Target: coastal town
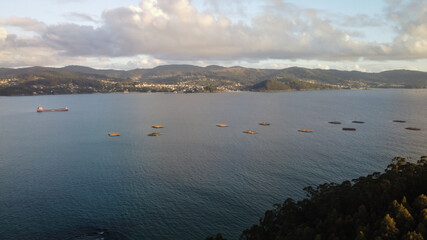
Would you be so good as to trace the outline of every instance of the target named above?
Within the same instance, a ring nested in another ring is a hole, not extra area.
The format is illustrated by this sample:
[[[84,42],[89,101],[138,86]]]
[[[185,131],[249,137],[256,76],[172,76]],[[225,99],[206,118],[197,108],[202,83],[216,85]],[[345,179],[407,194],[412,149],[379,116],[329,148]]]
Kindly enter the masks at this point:
[[[137,81],[129,82],[125,82],[105,80],[101,80],[94,84],[75,82],[70,82],[55,84],[47,84],[43,81],[34,81],[30,84],[26,84],[24,88],[21,88],[22,92],[15,95],[36,95],[59,94],[95,93],[108,93],[121,92],[125,93],[134,92],[156,92],[179,93],[190,93],[213,92],[228,92],[241,91],[245,86],[237,82],[225,81],[219,83],[213,80],[211,84],[203,84],[191,81],[172,83],[153,83]],[[16,78],[0,79],[0,89],[14,89],[14,86],[20,86],[20,79]]]

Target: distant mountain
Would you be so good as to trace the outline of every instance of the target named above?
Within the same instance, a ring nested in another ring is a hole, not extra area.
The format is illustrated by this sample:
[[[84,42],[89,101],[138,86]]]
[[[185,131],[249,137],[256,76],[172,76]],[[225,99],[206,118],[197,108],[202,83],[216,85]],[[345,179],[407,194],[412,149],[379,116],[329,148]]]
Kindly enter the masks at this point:
[[[396,70],[377,73],[369,73],[353,71],[310,69],[295,67],[283,69],[262,69],[246,68],[237,66],[233,67],[210,66],[204,67],[189,65],[166,65],[149,69],[119,70],[105,69],[97,69],[81,66],[69,66],[61,68],[34,67],[14,69],[8,68],[0,68],[0,95],[20,95],[70,93],[123,91],[142,82],[154,84],[171,84],[184,83],[191,84],[200,90],[205,87],[209,89],[232,89],[264,91],[346,88],[427,88],[427,73],[418,71]],[[40,88],[62,89],[58,92],[53,90],[47,91],[39,91]],[[153,89],[143,89],[149,91]]]
[[[88,67],[78,66],[73,65],[71,66],[67,66],[58,70],[60,70],[77,73],[82,73],[92,75],[99,75],[104,77],[106,76],[112,78],[121,79],[125,79],[129,78],[129,74],[127,71],[119,70],[99,70]]]

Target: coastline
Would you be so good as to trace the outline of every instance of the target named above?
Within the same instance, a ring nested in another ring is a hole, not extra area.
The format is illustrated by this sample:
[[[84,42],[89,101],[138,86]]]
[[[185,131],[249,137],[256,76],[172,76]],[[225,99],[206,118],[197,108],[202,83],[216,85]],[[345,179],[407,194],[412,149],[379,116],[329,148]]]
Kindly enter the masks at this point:
[[[349,91],[360,90],[370,90],[383,89],[394,90],[392,89],[399,90],[397,89],[404,90],[426,90],[427,88],[402,88],[404,87],[399,88],[395,87],[380,88],[376,88],[354,88],[350,89],[344,88],[317,89],[298,89],[276,90],[243,90],[225,91],[203,92],[181,92],[159,91],[133,91],[125,92],[121,91],[107,92],[98,91],[92,92],[84,92],[78,93],[74,92],[56,93],[40,93],[16,94],[12,94],[8,95],[0,94],[0,97],[16,97],[20,96],[24,97],[35,96],[64,95],[75,95],[98,94],[201,94],[224,93],[237,93],[241,92],[260,93],[271,93],[292,92],[296,92],[319,91],[338,91],[345,90]]]

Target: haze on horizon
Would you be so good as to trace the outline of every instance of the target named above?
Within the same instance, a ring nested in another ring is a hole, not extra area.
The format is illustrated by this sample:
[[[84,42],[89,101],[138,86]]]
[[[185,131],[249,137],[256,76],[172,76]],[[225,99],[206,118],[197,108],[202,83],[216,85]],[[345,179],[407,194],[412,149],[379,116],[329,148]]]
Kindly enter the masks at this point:
[[[36,1],[17,0],[0,2],[0,67],[51,66],[81,65],[97,68],[125,69],[146,68],[169,64],[189,64],[201,66],[213,65],[264,68],[284,68],[293,66],[313,68],[368,71],[375,72],[393,69],[405,69],[427,71],[427,2],[423,0],[396,0],[360,1],[272,0],[227,1],[223,0],[126,0],[122,1],[82,0],[44,0]]]

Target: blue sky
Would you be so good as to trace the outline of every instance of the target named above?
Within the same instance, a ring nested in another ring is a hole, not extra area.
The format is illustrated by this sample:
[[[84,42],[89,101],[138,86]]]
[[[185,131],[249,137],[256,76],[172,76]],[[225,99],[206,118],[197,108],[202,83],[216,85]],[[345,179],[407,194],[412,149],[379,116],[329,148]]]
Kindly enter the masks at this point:
[[[262,68],[284,68],[294,66],[313,68],[367,71],[376,72],[392,69],[407,69],[427,71],[427,2],[423,0],[366,0],[350,1],[328,0],[249,0],[245,1],[223,0],[123,0],[119,1],[97,0],[15,0],[0,2],[0,67],[50,66],[83,65],[98,68],[126,69],[151,67],[167,64],[191,64],[203,66],[214,64],[226,66],[239,66]]]

